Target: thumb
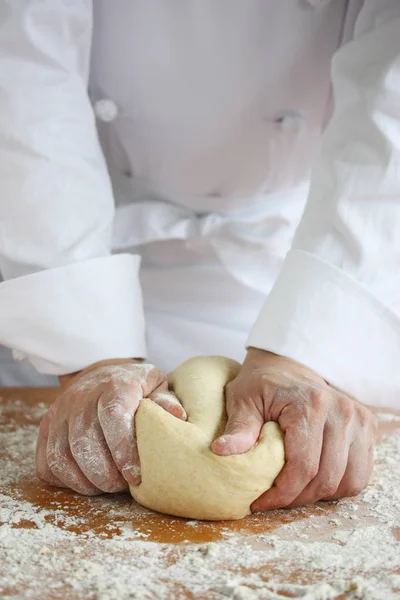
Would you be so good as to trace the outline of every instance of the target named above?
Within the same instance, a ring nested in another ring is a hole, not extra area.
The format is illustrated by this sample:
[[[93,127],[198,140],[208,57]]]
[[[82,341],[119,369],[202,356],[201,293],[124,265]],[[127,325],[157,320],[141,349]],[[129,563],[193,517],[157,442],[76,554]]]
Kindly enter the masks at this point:
[[[216,454],[222,456],[245,453],[253,447],[257,440],[264,422],[263,418],[253,402],[242,401],[227,402],[227,408],[228,418],[224,433],[212,443],[211,449]]]

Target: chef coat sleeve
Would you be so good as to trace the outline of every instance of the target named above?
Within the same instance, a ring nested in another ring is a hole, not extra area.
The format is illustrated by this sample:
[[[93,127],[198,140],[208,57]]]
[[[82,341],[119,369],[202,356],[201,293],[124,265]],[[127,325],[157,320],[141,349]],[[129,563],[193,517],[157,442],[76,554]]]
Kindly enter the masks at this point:
[[[367,403],[393,405],[400,404],[400,60],[400,0],[366,0],[357,21],[353,39],[336,53],[332,66],[332,77],[335,106],[333,117],[323,137],[313,173],[309,198],[304,215],[280,275],[248,339],[248,345],[289,357],[314,369],[330,383]]]
[[[87,93],[87,80],[92,32],[92,2],[88,0],[12,0],[0,0],[0,268],[4,282],[0,284],[0,343],[12,348],[16,358],[27,359],[41,372],[55,375],[75,371],[95,361],[112,357],[140,357],[145,355],[143,311],[138,277],[139,257],[124,255],[110,256],[110,250],[114,205],[109,178],[97,136],[92,108]]]

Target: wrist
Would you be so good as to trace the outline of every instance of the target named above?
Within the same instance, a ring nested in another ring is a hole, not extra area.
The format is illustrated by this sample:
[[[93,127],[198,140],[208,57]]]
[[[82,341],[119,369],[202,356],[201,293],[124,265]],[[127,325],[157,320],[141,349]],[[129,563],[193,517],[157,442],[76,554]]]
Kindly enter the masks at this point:
[[[272,353],[272,352],[252,347],[249,347],[247,353],[243,366],[249,366],[253,369],[265,369],[282,372],[286,372],[290,371],[312,380],[325,381],[319,374],[307,366],[290,358]]]
[[[114,359],[107,359],[95,362],[89,365],[83,369],[72,373],[62,375],[58,377],[60,386],[63,392],[75,382],[83,376],[92,371],[100,367],[114,365],[133,364],[131,363],[138,364],[142,363],[144,359],[137,358],[133,359],[123,358],[118,358]]]
[[[245,360],[243,364],[246,365],[251,363],[252,366],[263,366],[267,365],[273,367],[279,368],[283,368],[285,364],[299,364],[289,358],[279,355],[273,353],[269,351],[253,347],[249,347],[246,356]]]

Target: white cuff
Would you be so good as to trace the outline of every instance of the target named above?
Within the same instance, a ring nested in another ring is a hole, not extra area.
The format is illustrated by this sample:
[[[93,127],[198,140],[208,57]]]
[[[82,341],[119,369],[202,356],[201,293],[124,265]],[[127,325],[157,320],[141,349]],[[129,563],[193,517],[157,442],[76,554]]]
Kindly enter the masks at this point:
[[[247,345],[288,357],[304,364],[316,371],[329,383],[367,404],[399,407],[400,403],[400,319],[356,281],[339,269],[320,260],[313,255],[303,251],[293,250],[288,255],[280,275],[265,304],[250,334]]]
[[[138,275],[141,257],[125,254],[94,259],[10,280],[0,284],[0,343],[13,349],[15,357],[21,359],[27,358],[39,372],[57,375],[73,372],[99,360],[120,357],[145,357],[144,324],[141,290]]]

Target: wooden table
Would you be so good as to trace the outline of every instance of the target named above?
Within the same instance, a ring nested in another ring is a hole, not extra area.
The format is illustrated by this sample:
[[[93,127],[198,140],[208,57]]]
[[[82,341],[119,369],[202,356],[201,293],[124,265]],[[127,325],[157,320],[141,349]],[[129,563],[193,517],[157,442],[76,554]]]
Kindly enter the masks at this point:
[[[34,447],[39,420],[58,391],[53,389],[2,389],[0,395],[0,595],[4,598],[86,598],[107,599],[144,598],[233,598],[237,600],[252,598],[301,598],[305,599],[358,598],[369,600],[400,598],[400,443],[400,413],[379,411],[381,436],[377,451],[377,463],[372,483],[359,498],[333,503],[321,503],[301,509],[276,511],[263,515],[253,515],[241,521],[216,523],[191,521],[160,515],[139,507],[127,494],[109,495],[88,498],[41,484],[34,476]]]

